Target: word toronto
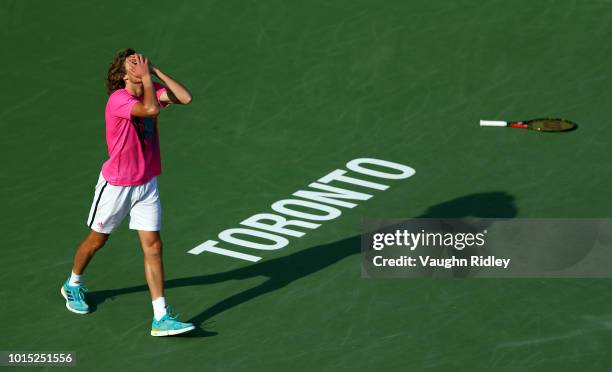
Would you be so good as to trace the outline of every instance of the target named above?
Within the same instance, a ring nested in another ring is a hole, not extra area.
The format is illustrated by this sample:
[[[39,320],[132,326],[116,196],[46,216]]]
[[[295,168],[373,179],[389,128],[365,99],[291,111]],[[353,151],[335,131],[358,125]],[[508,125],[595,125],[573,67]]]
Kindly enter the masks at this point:
[[[337,207],[352,208],[358,205],[350,201],[365,201],[372,197],[371,190],[383,191],[389,189],[389,185],[364,179],[363,176],[386,180],[397,180],[409,178],[415,174],[415,169],[405,165],[375,158],[359,158],[347,162],[346,169],[336,169],[312,183],[305,189],[299,190],[292,194],[293,198],[282,199],[273,203],[270,208],[276,213],[262,213],[256,214],[240,222],[241,227],[228,228],[219,233],[218,238],[224,242],[222,247],[217,240],[208,240],[187,252],[196,255],[208,252],[253,262],[259,261],[262,257],[237,251],[233,246],[264,251],[282,249],[290,243],[288,237],[300,238],[305,235],[304,229],[313,230],[321,226],[319,222],[332,220],[341,216],[342,210]],[[353,189],[359,187],[359,192]],[[348,174],[347,170],[354,172]]]

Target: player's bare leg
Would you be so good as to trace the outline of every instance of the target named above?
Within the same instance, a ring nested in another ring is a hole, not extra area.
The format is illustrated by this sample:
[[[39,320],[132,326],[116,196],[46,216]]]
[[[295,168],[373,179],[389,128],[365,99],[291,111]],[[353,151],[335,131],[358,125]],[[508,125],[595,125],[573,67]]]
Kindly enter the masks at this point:
[[[87,236],[82,242],[79,246],[76,253],[74,257],[73,272],[78,275],[82,274],[89,263],[91,259],[98,250],[104,246],[109,237],[108,234],[99,233],[91,229]]]
[[[65,298],[67,309],[78,314],[87,314],[90,310],[88,305],[85,300],[85,293],[87,290],[82,280],[81,276],[85,269],[96,252],[103,247],[108,239],[109,235],[90,230],[87,236],[80,244],[75,254],[72,272],[69,278],[61,288],[61,295]]]
[[[164,275],[162,255],[162,242],[159,232],[155,231],[145,231],[139,230],[138,233],[143,251],[144,255],[144,263],[146,280],[150,291],[154,313],[154,318],[152,323],[151,332],[151,336],[168,336],[180,334],[191,331],[196,327],[193,324],[180,322],[172,315],[168,313],[164,295]]]
[[[144,263],[145,275],[150,292],[152,300],[155,300],[160,297],[163,297],[164,278],[164,274],[162,256],[162,243],[160,233],[157,231],[145,231],[139,230],[138,234],[144,254]]]

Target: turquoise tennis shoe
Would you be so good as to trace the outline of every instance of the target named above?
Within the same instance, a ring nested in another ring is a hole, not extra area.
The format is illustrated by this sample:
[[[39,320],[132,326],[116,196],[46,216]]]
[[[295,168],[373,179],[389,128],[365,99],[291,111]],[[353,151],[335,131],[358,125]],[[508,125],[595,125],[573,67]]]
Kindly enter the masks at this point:
[[[85,301],[85,292],[87,292],[87,288],[83,285],[74,286],[70,286],[68,280],[62,285],[61,292],[62,296],[66,299],[66,308],[70,311],[79,314],[85,314],[89,313],[89,307]]]
[[[169,314],[165,314],[158,322],[154,317],[152,322],[151,335],[154,336],[169,336],[176,335],[188,332],[196,328],[192,323],[184,323],[176,320],[177,316],[173,316]]]

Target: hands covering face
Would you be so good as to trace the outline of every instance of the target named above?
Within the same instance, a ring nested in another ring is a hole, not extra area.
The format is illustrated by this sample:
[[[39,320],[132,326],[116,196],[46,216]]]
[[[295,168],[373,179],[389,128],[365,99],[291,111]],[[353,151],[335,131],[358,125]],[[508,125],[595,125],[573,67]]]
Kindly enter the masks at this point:
[[[135,54],[127,57],[128,65],[128,73],[138,79],[142,79],[145,76],[150,74],[150,68],[148,59],[141,54]]]

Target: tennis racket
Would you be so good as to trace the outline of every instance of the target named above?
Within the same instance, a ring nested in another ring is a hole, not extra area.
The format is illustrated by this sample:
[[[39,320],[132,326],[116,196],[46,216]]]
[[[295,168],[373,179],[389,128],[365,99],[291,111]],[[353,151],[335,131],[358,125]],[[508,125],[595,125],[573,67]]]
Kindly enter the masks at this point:
[[[577,124],[571,121],[563,119],[556,119],[545,118],[541,119],[536,119],[516,122],[496,121],[480,120],[480,126],[491,126],[508,127],[533,130],[547,132],[564,132],[573,130],[577,128]]]

